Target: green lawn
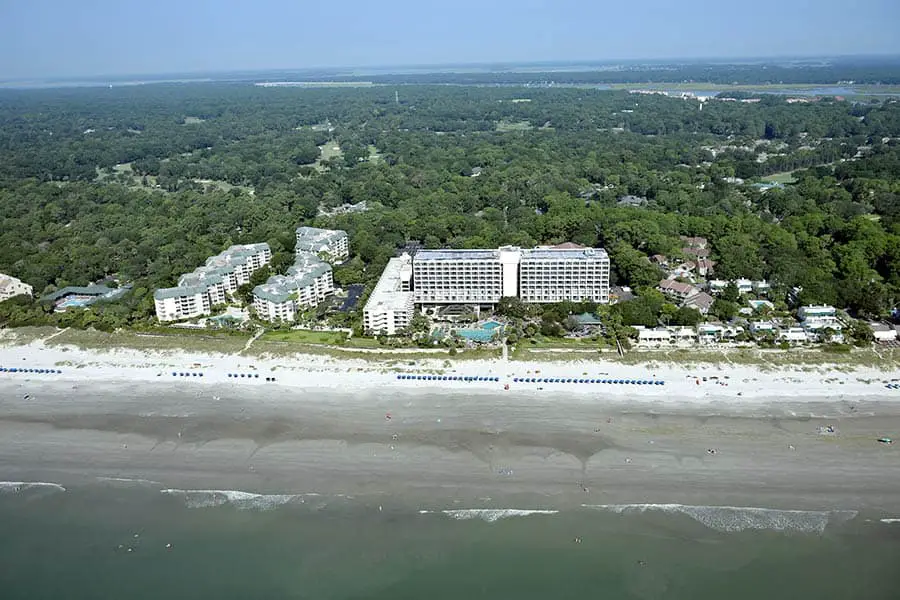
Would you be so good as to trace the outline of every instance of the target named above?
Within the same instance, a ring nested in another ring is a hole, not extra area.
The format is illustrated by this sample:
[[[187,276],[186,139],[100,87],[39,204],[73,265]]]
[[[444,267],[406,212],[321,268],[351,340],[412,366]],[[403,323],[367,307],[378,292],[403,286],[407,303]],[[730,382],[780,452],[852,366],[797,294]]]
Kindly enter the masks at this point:
[[[322,163],[333,158],[341,158],[343,154],[337,141],[335,140],[330,140],[320,147],[320,157],[315,163],[315,168],[322,172],[325,168]]]
[[[347,341],[347,334],[343,332],[322,331],[318,331],[298,329],[299,330],[279,331],[270,331],[263,334],[259,339],[260,341],[281,342],[286,342],[306,344],[337,345],[344,345]]]
[[[775,173],[771,175],[767,176],[761,178],[761,181],[766,182],[772,183],[789,184],[794,183],[797,181],[793,174],[795,172],[791,171],[787,172]]]
[[[376,145],[368,145],[368,151],[369,153],[368,162],[372,164],[380,164],[383,160],[382,156],[378,151]]]
[[[496,124],[496,131],[501,132],[518,132],[531,130],[534,127],[527,121],[522,121],[514,122],[501,120]]]

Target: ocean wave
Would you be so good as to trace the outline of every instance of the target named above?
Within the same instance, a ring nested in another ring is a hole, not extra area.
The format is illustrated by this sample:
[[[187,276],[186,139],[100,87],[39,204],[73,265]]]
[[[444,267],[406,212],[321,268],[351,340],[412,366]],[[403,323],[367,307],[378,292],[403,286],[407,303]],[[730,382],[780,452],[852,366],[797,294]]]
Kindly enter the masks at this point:
[[[283,505],[295,503],[304,503],[304,494],[263,494],[234,490],[195,490],[163,489],[160,493],[183,497],[188,508],[208,508],[229,505],[241,510],[271,510]]]
[[[521,517],[535,515],[553,515],[559,512],[555,510],[527,509],[460,509],[458,510],[448,510],[436,511],[420,510],[419,514],[442,514],[456,520],[465,520],[480,519],[487,522],[494,522],[498,520],[513,517]]]
[[[583,507],[613,512],[618,514],[637,513],[652,511],[683,514],[714,530],[725,532],[737,532],[747,530],[761,530],[784,531],[821,534],[830,523],[847,521],[857,516],[857,511],[845,510],[821,511],[787,510],[751,507],[713,506],[698,506],[678,504],[621,504],[617,505],[582,505]]]
[[[889,524],[896,524],[900,523],[900,518],[886,518],[884,519],[880,519],[881,524],[882,523]]]
[[[65,492],[66,488],[58,484],[50,482],[24,482],[2,481],[0,484],[0,494],[14,494],[32,490],[40,490]]]

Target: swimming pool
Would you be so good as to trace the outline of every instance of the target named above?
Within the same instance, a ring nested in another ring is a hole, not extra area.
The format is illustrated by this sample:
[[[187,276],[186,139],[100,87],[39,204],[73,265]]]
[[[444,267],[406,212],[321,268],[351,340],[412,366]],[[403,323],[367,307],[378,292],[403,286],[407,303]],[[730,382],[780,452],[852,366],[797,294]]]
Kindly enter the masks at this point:
[[[462,328],[456,330],[459,335],[464,338],[472,341],[481,342],[490,342],[494,337],[496,330],[502,328],[502,324],[495,321],[488,321],[476,327],[470,328]]]

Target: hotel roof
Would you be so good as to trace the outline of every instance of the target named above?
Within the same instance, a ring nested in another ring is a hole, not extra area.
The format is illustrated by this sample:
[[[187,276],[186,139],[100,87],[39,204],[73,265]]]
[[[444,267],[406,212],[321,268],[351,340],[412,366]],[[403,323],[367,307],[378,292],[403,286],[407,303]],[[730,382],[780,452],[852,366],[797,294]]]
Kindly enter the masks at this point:
[[[424,261],[457,260],[493,260],[499,258],[499,250],[485,249],[423,249],[416,252],[415,257],[416,262]]]
[[[409,278],[410,258],[407,254],[403,256],[391,258],[369,298],[364,308],[365,310],[388,311],[402,311],[407,309],[413,297],[413,292],[402,291],[402,283],[405,277]]]
[[[609,259],[605,250],[601,248],[572,248],[550,247],[538,247],[533,249],[527,249],[522,251],[522,258],[523,262],[527,260],[580,260],[591,261],[601,259]]]

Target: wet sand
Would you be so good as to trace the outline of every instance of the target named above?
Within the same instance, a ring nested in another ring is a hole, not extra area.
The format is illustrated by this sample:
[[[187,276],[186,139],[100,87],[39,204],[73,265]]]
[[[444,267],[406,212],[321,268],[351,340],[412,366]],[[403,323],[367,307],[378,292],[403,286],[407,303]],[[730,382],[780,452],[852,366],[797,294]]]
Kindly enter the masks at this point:
[[[236,490],[265,493],[347,495],[372,504],[402,503],[424,508],[480,505],[564,508],[584,504],[671,503],[823,510],[850,509],[900,515],[900,444],[881,445],[876,438],[900,434],[900,405],[873,401],[803,403],[773,398],[771,403],[735,406],[733,401],[698,406],[671,397],[661,401],[586,398],[582,395],[397,391],[347,392],[274,387],[94,384],[1,381],[0,386],[0,481],[50,481],[71,486],[103,478],[144,479],[166,488]],[[818,432],[827,424],[835,428],[833,435]]]

